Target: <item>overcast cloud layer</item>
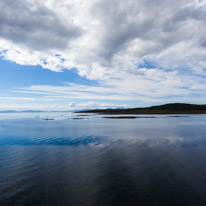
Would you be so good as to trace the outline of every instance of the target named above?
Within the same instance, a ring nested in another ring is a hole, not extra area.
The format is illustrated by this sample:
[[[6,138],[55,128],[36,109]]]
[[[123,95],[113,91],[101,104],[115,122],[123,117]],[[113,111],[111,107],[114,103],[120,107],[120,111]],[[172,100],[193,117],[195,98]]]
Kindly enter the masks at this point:
[[[0,3],[0,51],[3,58],[17,63],[23,65],[40,65],[44,68],[52,70],[57,72],[66,69],[76,68],[79,74],[89,79],[101,80],[101,85],[105,80],[105,85],[124,89],[125,92],[135,92],[148,97],[154,98],[154,90],[164,90],[155,94],[159,98],[168,95],[184,95],[182,94],[192,95],[198,91],[205,92],[206,46],[206,2],[202,0],[126,0],[112,0],[108,1],[102,0],[60,0],[56,1],[52,0],[47,0],[43,1],[39,0],[2,0]]]

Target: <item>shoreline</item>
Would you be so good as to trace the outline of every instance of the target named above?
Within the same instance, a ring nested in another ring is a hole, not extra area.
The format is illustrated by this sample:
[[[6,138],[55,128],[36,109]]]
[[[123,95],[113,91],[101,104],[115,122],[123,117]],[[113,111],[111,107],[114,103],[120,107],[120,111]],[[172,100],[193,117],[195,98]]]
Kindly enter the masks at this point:
[[[200,105],[181,103],[168,103],[170,104],[158,105],[160,106],[155,106],[140,108],[119,109],[103,109],[87,110],[76,112],[74,113],[93,113],[107,115],[148,115],[167,115],[171,114],[175,115],[182,114],[206,114],[206,105]]]

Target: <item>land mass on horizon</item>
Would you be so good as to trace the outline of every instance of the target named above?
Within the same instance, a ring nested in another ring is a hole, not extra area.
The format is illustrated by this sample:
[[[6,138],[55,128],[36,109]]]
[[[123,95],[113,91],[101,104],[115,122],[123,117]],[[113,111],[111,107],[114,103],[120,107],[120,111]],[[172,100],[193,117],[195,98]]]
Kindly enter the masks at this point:
[[[76,112],[77,113],[89,113],[108,114],[206,114],[206,105],[189,104],[185,103],[170,103],[162,105],[147,107],[138,108],[118,109],[103,109],[87,110]]]

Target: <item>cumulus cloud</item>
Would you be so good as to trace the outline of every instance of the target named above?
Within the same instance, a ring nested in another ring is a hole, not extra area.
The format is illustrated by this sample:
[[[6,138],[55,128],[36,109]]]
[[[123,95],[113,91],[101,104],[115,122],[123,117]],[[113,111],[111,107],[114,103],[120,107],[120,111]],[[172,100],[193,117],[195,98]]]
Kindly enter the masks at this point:
[[[92,80],[97,80],[97,86],[90,85],[70,84],[62,86],[42,85],[35,85],[25,88],[16,88],[13,92],[24,94],[32,94],[38,96],[37,101],[56,101],[61,100],[69,102],[71,108],[91,105],[99,107],[115,107],[115,105],[106,105],[96,102],[108,100],[122,101],[157,102],[179,101],[205,103],[206,39],[206,1],[194,0],[180,0],[176,1],[168,0],[112,0],[108,1],[102,0],[57,0],[8,0],[0,2],[0,55],[5,59],[23,65],[38,65],[56,72],[76,68],[78,74]],[[19,100],[34,100],[22,96]],[[80,100],[88,103],[71,103],[81,99]]]
[[[112,108],[117,108],[119,107],[124,108],[128,106],[126,105],[115,104],[107,103],[93,102],[89,101],[91,102],[82,103],[78,103],[70,102],[68,106],[70,107],[68,108],[84,109],[93,109],[97,108],[101,109]]]
[[[0,18],[0,37],[8,40],[14,43],[24,45],[28,49],[34,50],[61,49],[65,49],[68,45],[69,41],[78,36],[81,35],[81,28],[74,24],[70,18],[63,20],[51,9],[45,5],[35,1],[20,0],[16,1],[10,0],[5,1],[0,1],[0,11],[1,9]]]
[[[60,71],[66,69],[76,68],[81,75],[91,79],[104,79],[114,77],[120,71],[132,73],[139,69],[139,65],[146,60],[153,62],[160,68],[169,69],[176,68],[180,69],[184,66],[192,70],[192,72],[203,73],[206,66],[205,55],[206,40],[205,35],[206,29],[206,5],[204,1],[190,0],[181,0],[177,1],[165,0],[130,0],[126,1],[122,0],[114,0],[110,1],[98,0],[79,0],[61,1],[48,0],[44,1],[36,0],[9,0],[0,2],[0,48],[1,54],[4,58],[18,63],[24,65],[40,65],[44,68],[50,69],[54,71]]]

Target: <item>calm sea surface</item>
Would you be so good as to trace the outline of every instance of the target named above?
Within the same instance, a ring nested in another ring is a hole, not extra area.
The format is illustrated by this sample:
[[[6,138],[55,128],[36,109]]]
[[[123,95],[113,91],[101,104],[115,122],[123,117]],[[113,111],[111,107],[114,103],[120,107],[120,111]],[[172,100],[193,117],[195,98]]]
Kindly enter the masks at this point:
[[[119,119],[103,119],[101,115],[79,116],[75,117],[86,119],[72,119],[76,114],[64,113],[22,113],[20,114],[0,114],[0,205],[30,205],[80,206],[123,205],[164,205],[192,205],[197,206],[206,204],[206,115],[188,115],[177,117],[166,115],[156,115],[157,118]],[[56,119],[49,121],[42,120],[47,117]]]

